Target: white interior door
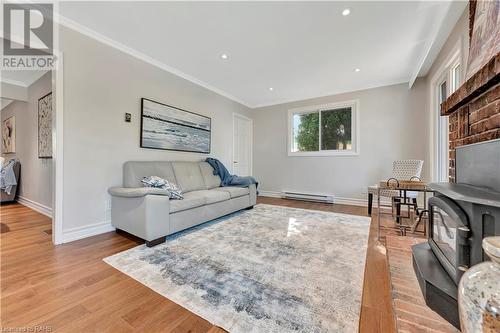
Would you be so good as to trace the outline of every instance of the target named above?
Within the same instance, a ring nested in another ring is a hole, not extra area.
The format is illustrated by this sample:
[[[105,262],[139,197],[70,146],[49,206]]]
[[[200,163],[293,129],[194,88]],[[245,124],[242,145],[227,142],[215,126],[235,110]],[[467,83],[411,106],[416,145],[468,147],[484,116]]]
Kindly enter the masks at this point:
[[[252,139],[253,123],[251,119],[234,113],[233,118],[233,174],[240,176],[250,176],[252,173]]]

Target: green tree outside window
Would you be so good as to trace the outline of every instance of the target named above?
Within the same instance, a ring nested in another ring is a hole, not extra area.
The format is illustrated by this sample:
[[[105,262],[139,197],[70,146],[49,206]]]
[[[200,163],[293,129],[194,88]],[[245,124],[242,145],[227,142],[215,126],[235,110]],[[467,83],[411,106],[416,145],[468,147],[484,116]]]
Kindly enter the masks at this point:
[[[311,151],[319,151],[319,128],[321,127],[321,150],[346,150],[351,149],[352,139],[352,109],[349,107],[337,109],[321,111],[321,123],[320,125],[319,112],[297,114],[293,116],[293,121],[295,140],[295,151],[300,151],[304,152]]]
[[[321,116],[321,150],[346,150],[351,144],[351,108],[343,108],[334,110],[322,111]]]
[[[308,113],[306,114],[295,115],[294,118],[298,116],[298,129],[296,139],[298,151],[319,151],[319,113]]]

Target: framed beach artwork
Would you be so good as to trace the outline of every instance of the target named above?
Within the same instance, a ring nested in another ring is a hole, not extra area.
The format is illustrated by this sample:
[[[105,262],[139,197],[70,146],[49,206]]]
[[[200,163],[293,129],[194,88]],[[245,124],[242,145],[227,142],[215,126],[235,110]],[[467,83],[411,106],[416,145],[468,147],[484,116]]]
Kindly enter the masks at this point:
[[[493,1],[482,0],[475,2],[475,10],[472,23],[472,32],[470,40],[470,44],[467,71],[467,80],[471,77],[499,52],[500,52],[500,1]]]
[[[12,116],[3,121],[2,126],[2,153],[15,153],[15,143],[16,133],[15,120],[15,116]]]
[[[211,118],[168,105],[144,98],[141,98],[141,134],[140,147],[145,148],[157,149],[203,153],[210,153],[211,145]]]
[[[39,158],[52,158],[52,93],[48,93],[48,94],[42,97],[38,101],[38,154]]]

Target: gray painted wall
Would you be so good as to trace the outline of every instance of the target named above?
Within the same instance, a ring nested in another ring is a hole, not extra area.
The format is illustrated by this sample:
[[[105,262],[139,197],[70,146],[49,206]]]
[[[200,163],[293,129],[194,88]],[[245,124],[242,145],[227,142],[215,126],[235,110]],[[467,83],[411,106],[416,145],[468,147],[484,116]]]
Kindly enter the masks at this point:
[[[365,199],[367,186],[390,176],[392,169],[392,161],[398,159],[426,159],[427,153],[428,135],[427,131],[426,88],[424,80],[418,79],[410,91],[407,83],[284,104],[256,109],[253,113],[254,123],[254,174],[259,181],[262,191],[280,192],[284,190],[331,194],[341,198],[356,199]],[[288,110],[292,108],[317,105],[359,99],[360,143],[360,156],[337,156],[309,157],[287,156],[287,124]]]
[[[128,160],[195,160],[204,159],[208,155],[139,148],[140,126],[140,98],[145,97],[212,117],[212,154],[228,166],[232,160],[232,131],[233,111],[251,117],[250,109],[190,82],[69,29],[60,28],[60,43],[64,56],[64,180],[63,231],[105,222],[110,220],[108,187],[122,185],[122,163]],[[125,123],[123,115],[127,112],[132,114],[132,123]]]
[[[14,115],[16,118],[16,154],[1,154],[6,160],[16,157],[21,161],[21,179],[19,189],[19,195],[26,199],[36,202],[47,207],[52,208],[52,195],[53,187],[52,164],[52,159],[38,159],[38,99],[52,91],[51,73],[49,72],[31,85],[27,90],[27,102],[15,101],[10,104],[1,111],[1,118],[2,122],[6,119]]]

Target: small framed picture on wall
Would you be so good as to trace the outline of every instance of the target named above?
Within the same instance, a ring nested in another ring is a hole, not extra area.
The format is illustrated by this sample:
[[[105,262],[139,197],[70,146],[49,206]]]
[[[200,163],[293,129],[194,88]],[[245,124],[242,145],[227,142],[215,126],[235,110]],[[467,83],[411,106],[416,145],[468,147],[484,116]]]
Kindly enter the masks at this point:
[[[52,158],[52,91],[46,95],[42,97],[38,100],[38,154],[39,158]]]
[[[3,121],[2,126],[2,153],[15,153],[16,151],[15,147],[16,131],[15,120],[15,116],[12,116]]]

